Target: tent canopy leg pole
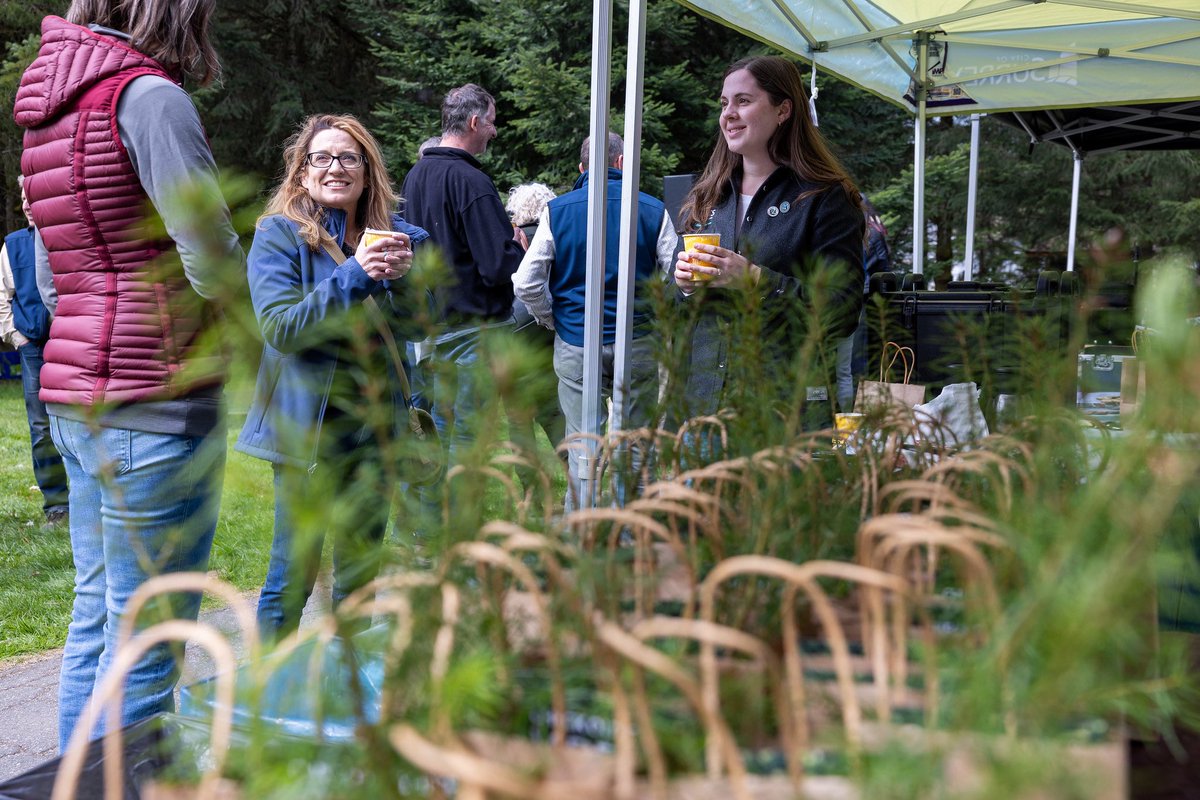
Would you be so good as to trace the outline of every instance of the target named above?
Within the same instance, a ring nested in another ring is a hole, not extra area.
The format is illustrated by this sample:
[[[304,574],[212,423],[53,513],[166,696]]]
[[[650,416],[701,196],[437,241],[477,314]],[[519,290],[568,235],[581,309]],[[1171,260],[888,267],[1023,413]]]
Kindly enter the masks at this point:
[[[912,271],[917,274],[923,274],[925,257],[925,229],[924,198],[926,129],[926,110],[927,89],[925,83],[927,77],[928,33],[920,32],[917,39],[918,61],[918,80],[916,84],[917,105],[918,109],[914,141],[914,191],[913,226],[913,248]]]
[[[980,124],[981,114],[972,114],[970,118],[971,126],[971,136],[969,170],[969,178],[964,263],[964,280],[972,280],[975,273],[974,266],[974,244],[976,213],[976,202],[978,186],[978,159]]]
[[[1078,151],[1074,151],[1071,205],[1067,254],[1066,271],[1074,271],[1075,252],[1077,231],[1079,196],[1080,190],[1081,169],[1083,154]]]
[[[585,317],[582,419],[579,429],[586,434],[601,434],[597,422],[600,417],[602,322],[604,298],[607,180],[591,180],[588,189],[588,224]],[[594,0],[590,132],[591,138],[589,156],[591,166],[606,165],[609,103],[611,43],[611,0]],[[587,436],[585,440],[585,455],[578,460],[580,495],[577,499],[578,508],[589,508],[595,505],[595,488],[591,479],[598,454],[595,440]]]
[[[640,183],[640,144],[642,123],[646,16],[646,0],[630,0],[627,50],[624,145],[624,167],[622,181],[620,244],[616,326],[616,338],[614,346],[612,429],[624,429],[629,400],[630,377],[627,372],[628,356],[632,340],[632,313],[637,249],[636,226],[638,210],[638,190]]]

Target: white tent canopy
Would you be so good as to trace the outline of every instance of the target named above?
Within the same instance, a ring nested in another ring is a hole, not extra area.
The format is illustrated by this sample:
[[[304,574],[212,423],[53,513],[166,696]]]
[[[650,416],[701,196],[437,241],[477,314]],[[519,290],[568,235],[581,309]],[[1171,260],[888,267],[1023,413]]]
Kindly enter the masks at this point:
[[[811,62],[817,70],[829,72],[917,115],[914,155],[913,270],[924,271],[924,158],[925,120],[930,109],[939,114],[971,114],[1030,109],[1074,107],[1200,99],[1200,7],[1195,0],[1162,0],[1152,3],[1109,0],[689,0],[680,3],[737,30]]]
[[[1070,220],[1066,270],[1074,268],[1081,171],[1084,158],[1091,155],[1128,150],[1155,150],[1200,149],[1200,101],[1024,111],[992,115],[993,119],[1023,131],[1029,135],[1031,143],[1050,142],[1069,148],[1073,155],[1073,173]]]
[[[1194,0],[1162,0],[1144,3],[1111,0],[815,0],[680,0],[682,5],[801,58],[910,111],[916,108],[913,83],[925,83],[929,104],[941,113],[974,113],[1007,110],[1196,99],[1200,94],[1200,5]],[[921,75],[916,50],[927,41],[930,67]]]

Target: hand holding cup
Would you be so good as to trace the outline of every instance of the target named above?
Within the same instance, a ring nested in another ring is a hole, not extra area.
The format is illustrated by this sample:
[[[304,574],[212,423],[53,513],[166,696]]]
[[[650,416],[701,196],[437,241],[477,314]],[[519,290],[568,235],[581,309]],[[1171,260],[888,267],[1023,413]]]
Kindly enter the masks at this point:
[[[411,269],[413,256],[411,241],[406,233],[368,228],[363,232],[355,256],[359,263],[367,274],[376,281],[397,279],[402,277]]]
[[[713,287],[725,287],[742,280],[752,269],[751,263],[743,256],[720,245],[720,235],[715,233],[683,234],[685,249],[677,259],[674,277],[678,286],[685,292],[690,293],[703,283]]]

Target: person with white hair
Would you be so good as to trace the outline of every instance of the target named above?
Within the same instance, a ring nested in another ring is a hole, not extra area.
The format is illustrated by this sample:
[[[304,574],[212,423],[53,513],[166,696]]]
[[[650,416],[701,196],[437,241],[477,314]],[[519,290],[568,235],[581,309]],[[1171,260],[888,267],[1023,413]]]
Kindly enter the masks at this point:
[[[506,208],[513,225],[522,229],[529,241],[533,240],[542,211],[548,202],[556,197],[556,193],[543,183],[531,182],[516,186],[510,189]]]
[[[542,427],[551,443],[557,446],[565,438],[566,426],[555,393],[551,390],[529,398],[519,406],[510,402],[506,408],[510,424],[510,438],[529,454],[537,453],[537,442],[534,429],[535,422]],[[509,190],[506,210],[514,227],[520,229],[531,242],[538,228],[538,222],[547,203],[556,197],[555,192],[543,183],[531,182],[518,185]],[[540,325],[520,298],[514,297],[513,312],[516,324],[515,333],[530,349],[531,353],[541,361],[539,368],[548,371],[552,368],[554,332]],[[523,484],[536,489],[538,485],[531,476],[518,471]]]
[[[441,145],[442,138],[439,134],[428,138],[421,143],[418,148],[418,159],[422,158],[430,148],[437,147]]]

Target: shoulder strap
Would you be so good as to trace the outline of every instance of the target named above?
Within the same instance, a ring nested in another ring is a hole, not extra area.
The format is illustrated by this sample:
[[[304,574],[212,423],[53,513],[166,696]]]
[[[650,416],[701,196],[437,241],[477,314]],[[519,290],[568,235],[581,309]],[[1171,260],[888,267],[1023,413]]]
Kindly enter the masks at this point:
[[[362,303],[372,321],[380,334],[397,370],[403,396],[406,403],[411,408],[411,391],[402,356],[390,327],[387,323],[382,311],[374,297],[367,296]],[[334,260],[339,265],[345,262],[346,258],[345,254],[335,245],[331,239],[325,238],[322,242],[322,247]]]

